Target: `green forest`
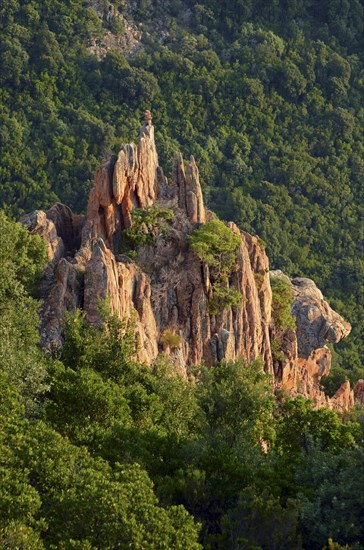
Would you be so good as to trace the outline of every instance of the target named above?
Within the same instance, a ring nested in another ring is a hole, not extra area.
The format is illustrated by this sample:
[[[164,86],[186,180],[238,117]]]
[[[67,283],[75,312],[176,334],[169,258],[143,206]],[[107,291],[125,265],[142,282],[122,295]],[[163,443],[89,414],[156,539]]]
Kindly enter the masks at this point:
[[[364,549],[363,501],[364,419],[363,410],[354,409],[342,419],[336,412],[326,409],[314,410],[310,402],[300,398],[283,400],[272,394],[269,378],[258,361],[248,367],[241,362],[224,364],[212,369],[196,368],[195,384],[174,375],[166,357],[161,356],[152,369],[135,361],[135,330],[102,309],[104,324],[96,330],[87,323],[81,310],[68,316],[65,323],[65,344],[61,352],[52,357],[45,357],[38,347],[37,315],[38,301],[31,296],[45,260],[45,243],[2,215],[0,220],[3,234],[0,244],[0,385],[0,548],[29,550],[52,549],[222,549]]]
[[[145,108],[152,111],[160,163],[169,178],[174,151],[196,156],[206,204],[223,219],[263,238],[272,268],[314,279],[334,308],[354,326],[351,335],[335,348],[333,370],[325,385],[330,392],[344,379],[364,378],[364,9],[362,0],[200,0],[112,1],[60,0],[2,0],[0,7],[0,452],[0,547],[16,549],[191,549],[364,549],[363,502],[364,420],[362,411],[354,410],[343,418],[331,410],[316,410],[302,398],[282,400],[271,395],[270,382],[259,365],[225,364],[212,370],[196,369],[194,385],[175,377],[163,356],[152,370],[136,363],[133,329],[104,311],[104,327],[90,328],[80,311],[66,319],[65,346],[57,357],[45,357],[38,348],[36,285],[46,258],[43,243],[14,222],[21,214],[62,201],[78,213],[84,212],[94,170],[125,142],[136,141]],[[133,53],[114,47],[96,57],[90,45],[102,43],[107,33],[123,38],[128,20],[140,31],[142,39]]]

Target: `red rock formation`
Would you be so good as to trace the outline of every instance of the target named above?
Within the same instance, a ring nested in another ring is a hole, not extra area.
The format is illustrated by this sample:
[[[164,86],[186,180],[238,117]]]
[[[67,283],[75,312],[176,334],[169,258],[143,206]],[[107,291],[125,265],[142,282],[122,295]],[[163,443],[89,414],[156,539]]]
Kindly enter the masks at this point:
[[[336,343],[349,334],[352,327],[338,314],[334,311],[324,299],[321,292],[312,280],[301,278],[290,279],[280,271],[273,271],[270,276],[280,278],[291,284],[294,296],[292,312],[296,318],[297,330],[287,329],[284,335],[282,348],[283,356],[279,370],[276,375],[281,387],[293,394],[300,394],[313,400],[317,407],[323,406],[343,410],[350,408],[354,402],[354,395],[348,384],[344,383],[338,390],[332,399],[328,398],[321,389],[320,382],[321,378],[329,374],[331,366],[331,352],[325,343]]]
[[[131,144],[123,145],[117,157],[114,156],[97,170],[95,174],[94,185],[90,193],[87,210],[87,222],[92,231],[92,238],[101,237],[110,249],[116,249],[119,242],[121,230],[131,226],[131,212],[133,208],[143,208],[153,205],[156,199],[158,188],[158,159],[154,139],[154,129],[151,123],[150,113],[146,112],[146,124],[141,128],[139,145]]]
[[[175,155],[173,171],[175,184],[178,190],[178,206],[186,212],[187,216],[192,223],[206,223],[206,217],[201,188],[199,180],[199,172],[194,158],[191,156],[190,161],[185,165],[182,157],[179,153]]]
[[[276,384],[295,394],[300,393],[313,399],[316,405],[344,409],[352,404],[354,398],[349,386],[344,384],[330,401],[320,389],[320,378],[329,372],[331,356],[325,342],[336,342],[349,333],[351,327],[330,308],[313,282],[306,279],[293,279],[292,284],[295,293],[294,312],[297,318],[297,330],[289,329],[284,335],[284,359],[280,365],[273,365],[270,339],[272,300],[268,259],[259,239],[239,230],[233,222],[228,225],[241,239],[236,268],[231,274],[227,284],[241,293],[242,299],[238,307],[226,307],[214,316],[209,310],[212,287],[209,270],[189,246],[187,236],[199,225],[210,220],[210,213],[205,210],[197,167],[193,157],[185,164],[180,154],[175,157],[172,181],[169,185],[158,162],[150,111],[146,113],[138,145],[123,145],[118,155],[114,156],[97,170],[88,203],[86,219],[74,216],[65,205],[56,205],[46,213],[38,211],[23,218],[21,222],[47,240],[50,262],[42,285],[41,334],[43,348],[62,345],[62,321],[65,312],[82,307],[91,323],[99,323],[98,302],[107,298],[113,311],[123,318],[133,318],[139,342],[139,360],[151,364],[163,349],[170,354],[178,372],[186,372],[186,366],[204,362],[210,366],[222,360],[246,359],[246,363],[263,356],[265,371],[274,374]],[[123,237],[121,232],[132,224],[132,209],[151,207],[157,199],[163,208],[172,208],[174,216],[164,231],[156,234],[154,244],[139,248],[137,262],[118,253]],[[167,329],[172,330],[180,344],[172,350],[162,344],[161,337]]]
[[[50,262],[56,262],[65,254],[65,247],[62,238],[57,233],[56,225],[52,221],[48,219],[46,213],[40,210],[36,210],[30,214],[27,214],[21,217],[19,221],[21,223],[28,229],[31,234],[38,234],[47,242],[47,252]]]
[[[82,281],[84,266],[84,260],[78,261],[71,256],[80,245],[82,228],[85,220],[83,216],[74,215],[66,205],[56,204],[46,212],[36,211],[22,217],[19,221],[25,225],[31,233],[36,233],[46,240],[49,262],[46,267],[44,277],[40,285],[40,294],[43,302],[40,311],[40,326],[41,344],[44,349],[49,351],[54,347],[62,346],[61,324],[64,318],[65,311],[73,311],[77,308],[82,306],[83,295],[82,286]]]

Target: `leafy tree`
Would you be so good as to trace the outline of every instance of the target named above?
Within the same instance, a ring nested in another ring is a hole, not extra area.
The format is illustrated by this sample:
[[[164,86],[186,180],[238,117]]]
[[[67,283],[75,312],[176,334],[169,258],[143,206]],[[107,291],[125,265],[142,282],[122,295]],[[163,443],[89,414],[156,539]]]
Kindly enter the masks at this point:
[[[363,483],[363,470],[361,466],[363,459],[363,447],[348,449],[343,452],[333,453],[324,453],[317,449],[313,449],[305,466],[305,472],[310,471],[309,479],[300,467],[297,473],[297,477],[304,487],[304,491],[298,497],[300,508],[300,522],[303,538],[307,547],[323,546],[330,536],[339,543],[354,548],[361,548],[363,541],[363,529],[359,517],[363,515],[364,504],[362,494],[359,488]]]
[[[0,371],[6,373],[11,381],[20,391],[28,412],[35,411],[36,407],[34,400],[46,391],[46,360],[38,348],[39,335],[37,327],[38,323],[37,310],[39,306],[38,302],[29,295],[28,291],[33,290],[42,270],[46,257],[45,244],[39,237],[30,235],[24,227],[8,219],[3,212],[0,212],[0,229],[2,237],[0,241]]]
[[[131,214],[132,220],[132,224],[130,228],[124,230],[122,248],[134,247],[153,244],[154,241],[158,233],[164,231],[166,227],[166,222],[172,218],[173,212],[166,208],[162,208],[160,205],[156,204],[152,206],[144,209],[134,209]]]
[[[236,234],[222,222],[216,219],[203,225],[194,231],[188,238],[190,245],[197,255],[211,267],[216,269],[218,275],[226,275],[235,267],[237,260],[237,255],[241,240],[240,236]]]

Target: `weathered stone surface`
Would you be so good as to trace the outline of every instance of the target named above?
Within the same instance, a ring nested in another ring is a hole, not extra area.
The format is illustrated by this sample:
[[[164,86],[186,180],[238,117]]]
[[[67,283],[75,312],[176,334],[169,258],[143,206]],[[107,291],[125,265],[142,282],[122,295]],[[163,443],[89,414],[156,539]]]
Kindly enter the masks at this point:
[[[357,402],[361,404],[364,404],[364,381],[363,379],[359,379],[353,389],[355,402]]]
[[[351,330],[351,326],[339,314],[332,310],[328,303],[324,300],[321,292],[312,280],[303,278],[294,278],[292,282],[295,298],[292,311],[297,320],[298,353],[300,357],[309,357],[312,351],[323,346],[327,343],[336,343],[347,336]]]
[[[66,311],[73,312],[78,308],[82,306],[82,283],[83,271],[77,263],[72,263],[62,257],[57,264],[52,279],[45,282],[44,286],[40,287],[43,301],[40,311],[40,317],[41,323],[40,327],[41,343],[43,350],[48,351],[61,347],[63,343],[62,330],[62,325]]]
[[[55,203],[46,213],[46,218],[52,222],[53,222],[58,236],[62,239],[65,247],[65,255],[73,256],[80,246],[81,242],[81,233],[84,222],[84,216],[73,214],[69,207],[60,203]]]
[[[158,334],[151,306],[151,288],[149,279],[136,264],[129,261],[117,261],[111,250],[107,248],[103,240],[99,239],[94,245],[91,258],[86,264],[84,280],[84,289],[83,308],[87,313],[87,317],[92,324],[97,324],[99,320],[98,306],[101,300],[108,299],[112,313],[116,313],[121,319],[134,321],[137,333],[139,350],[138,359],[149,364],[155,359],[158,353]]]
[[[112,188],[114,197],[117,204],[120,205],[123,227],[129,227],[131,224],[131,210],[135,207],[144,208],[152,205],[156,198],[158,188],[157,184],[158,178],[157,179],[158,158],[155,145],[154,136],[154,129],[149,118],[146,118],[146,122],[141,129],[140,138],[138,146],[131,144],[122,146],[115,165],[112,183]]]
[[[31,234],[37,234],[45,240],[47,244],[47,254],[50,262],[56,262],[65,254],[65,248],[63,240],[58,234],[54,223],[48,219],[46,213],[39,210],[37,210],[29,214],[23,215],[18,221],[27,228]]]
[[[242,232],[248,249],[249,257],[253,274],[258,291],[258,296],[260,304],[261,320],[261,352],[267,372],[273,373],[273,365],[269,333],[269,327],[271,322],[272,306],[272,293],[270,285],[269,270],[269,261],[264,249],[259,239],[245,232]]]
[[[193,157],[185,164],[180,154],[175,156],[172,184],[168,183],[158,163],[151,114],[147,110],[138,145],[123,145],[117,157],[113,156],[96,171],[94,185],[90,193],[86,218],[74,216],[66,206],[58,204],[45,213],[38,211],[22,218],[22,223],[47,240],[50,260],[42,286],[41,331],[42,345],[46,349],[62,345],[62,322],[65,313],[82,306],[91,324],[100,323],[98,308],[100,300],[108,299],[112,311],[122,319],[130,319],[134,324],[139,346],[139,360],[151,365],[161,351],[168,354],[177,372],[185,377],[189,366],[202,363],[212,366],[223,360],[243,359],[247,364],[262,356],[265,370],[273,375],[275,385],[295,395],[299,393],[314,400],[315,405],[344,410],[354,402],[354,393],[345,383],[331,400],[320,389],[320,379],[330,371],[331,353],[325,343],[338,341],[350,332],[350,325],[331,309],[314,283],[308,279],[290,279],[281,272],[273,272],[290,283],[294,292],[293,312],[297,320],[297,329],[288,329],[281,335],[284,355],[273,364],[271,342],[275,329],[272,319],[272,294],[269,276],[269,263],[261,240],[242,231],[232,222],[229,227],[241,240],[236,267],[225,284],[242,294],[241,302],[235,307],[224,307],[216,314],[211,313],[209,305],[213,291],[214,275],[188,245],[188,236],[197,226],[210,220],[212,214],[205,210],[197,167]],[[137,262],[119,253],[123,230],[132,224],[131,210],[152,206],[157,199],[162,207],[173,209],[173,218],[163,232],[156,231],[154,244],[138,248]],[[170,328],[180,337],[180,345],[172,350],[164,345],[162,335]],[[356,394],[360,400],[364,392],[359,384]]]
[[[87,223],[91,226],[92,230],[91,234],[93,239],[103,238],[109,247],[113,247],[113,237],[121,227],[121,219],[120,212],[113,195],[112,188],[112,180],[116,158],[114,155],[111,159],[99,167],[94,176],[94,184],[89,196],[87,211]]]
[[[312,399],[317,407],[324,406],[341,410],[350,407],[353,400],[353,392],[346,385],[341,387],[332,399],[328,398],[321,389],[320,382],[321,378],[329,374],[331,366],[331,352],[325,343],[336,343],[350,333],[351,327],[342,317],[330,308],[329,304],[325,301],[321,292],[312,280],[301,278],[291,279],[278,270],[270,273],[271,277],[279,277],[292,286],[294,297],[292,312],[296,319],[296,330],[287,329],[283,337],[283,358],[275,367],[275,374],[280,386],[294,394],[300,394],[307,398]]]
[[[144,208],[154,204],[158,189],[158,185],[162,178],[161,170],[158,166],[158,158],[154,138],[154,129],[151,123],[150,114],[146,114],[146,121],[142,128],[138,145],[128,144],[122,146],[118,156],[113,156],[96,171],[94,179],[94,184],[89,197],[87,212],[87,221],[91,238],[96,239],[100,237],[105,241],[106,245],[116,252],[120,244],[121,230],[131,226],[131,212],[133,208]]]
[[[340,387],[334,395],[329,401],[329,405],[336,410],[340,411],[344,411],[349,409],[353,407],[355,403],[354,392],[350,387],[349,381],[344,381]]]
[[[42,300],[40,311],[40,327],[41,345],[44,350],[49,351],[53,348],[61,346],[63,342],[61,328],[64,317],[65,311],[73,311],[82,306],[82,295],[83,261],[72,257],[80,245],[82,228],[84,224],[84,216],[74,215],[67,206],[58,203],[46,212],[37,211],[22,217],[19,221],[28,228],[31,233],[37,234],[44,238],[47,244],[47,251],[49,262],[46,267],[43,279],[40,284],[40,296]]]
[[[194,157],[191,156],[190,161],[185,164],[181,155],[182,154],[175,154],[173,170],[173,183],[177,186],[178,192],[178,206],[185,211],[189,220],[193,223],[206,223],[206,217],[199,177],[199,172]]]

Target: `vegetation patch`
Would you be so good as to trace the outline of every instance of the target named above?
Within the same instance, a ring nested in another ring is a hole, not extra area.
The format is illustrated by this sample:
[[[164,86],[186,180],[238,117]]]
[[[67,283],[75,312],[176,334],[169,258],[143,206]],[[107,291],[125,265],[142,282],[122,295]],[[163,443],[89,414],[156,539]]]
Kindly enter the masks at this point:
[[[135,209],[131,212],[132,222],[132,226],[129,228],[123,231],[122,251],[124,252],[128,251],[128,253],[135,251],[137,247],[153,244],[157,235],[166,230],[166,222],[173,217],[173,211],[166,208],[162,208],[159,204],[154,204],[153,206],[142,209]]]
[[[278,277],[271,277],[272,299],[272,312],[274,327],[272,331],[271,346],[273,361],[280,362],[284,361],[284,356],[282,352],[284,334],[289,328],[294,329],[296,328],[296,320],[291,311],[294,297],[293,290],[290,284]]]
[[[274,324],[275,328],[285,331],[289,328],[296,329],[296,320],[291,311],[294,297],[293,290],[290,284],[283,280],[277,277],[271,277],[271,285],[273,297],[272,298],[272,308]]]
[[[213,281],[212,288],[212,296],[209,302],[209,311],[213,314],[217,314],[223,309],[230,306],[236,307],[242,299],[241,293],[235,289],[229,288],[229,275],[237,268],[238,251],[241,244],[241,240],[240,236],[235,234],[227,225],[218,219],[214,219],[194,231],[188,238],[191,247],[196,253],[202,261],[208,265],[211,271],[210,275]]]
[[[234,289],[227,286],[223,286],[220,280],[214,283],[212,288],[213,292],[212,297],[209,301],[209,312],[214,315],[218,314],[221,310],[227,307],[238,307],[241,303],[243,298],[241,293]]]
[[[181,346],[181,342],[182,342],[181,338],[173,329],[169,328],[167,328],[163,333],[160,339],[161,342],[164,347],[169,347],[172,351],[177,349]]]
[[[236,267],[238,251],[241,244],[241,237],[233,232],[226,224],[219,220],[215,219],[203,225],[192,233],[188,239],[191,247],[201,259],[203,261],[216,272],[218,277],[228,275]]]
[[[259,289],[262,285],[264,281],[264,275],[260,273],[254,273],[254,277],[256,284],[257,288]]]

